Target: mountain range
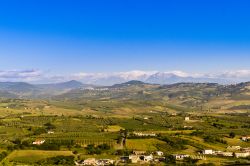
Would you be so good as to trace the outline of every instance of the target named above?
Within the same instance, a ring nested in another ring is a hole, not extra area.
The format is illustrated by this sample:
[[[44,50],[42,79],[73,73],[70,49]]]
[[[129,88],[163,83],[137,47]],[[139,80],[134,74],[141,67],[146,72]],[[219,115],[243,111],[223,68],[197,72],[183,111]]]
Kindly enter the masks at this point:
[[[59,101],[68,102],[74,105],[76,105],[82,108],[83,105],[92,101],[95,106],[95,100],[103,104],[107,102],[119,104],[129,103],[133,105],[139,105],[143,106],[153,104],[171,103],[173,105],[182,106],[188,108],[202,109],[206,107],[207,109],[224,110],[230,111],[241,110],[249,110],[250,90],[250,82],[227,85],[223,85],[215,83],[186,83],[164,84],[166,85],[146,83],[141,81],[135,80],[109,86],[98,86],[86,84],[73,80],[71,81],[52,84],[31,84],[23,82],[0,82],[0,98],[37,99],[44,99],[52,101]],[[169,109],[173,106],[168,105]],[[96,105],[99,108],[103,108],[100,106]]]
[[[68,93],[81,91],[83,93],[89,90],[94,91],[110,91],[115,90],[115,91],[123,89],[131,89],[135,88],[136,92],[138,89],[145,90],[149,87],[154,88],[170,87],[182,85],[189,86],[192,90],[191,86],[195,87],[198,85],[212,85],[218,88],[223,89],[223,87],[227,87],[230,92],[235,85],[239,90],[243,85],[248,86],[250,82],[228,85],[224,85],[216,83],[206,83],[205,80],[200,79],[200,81],[205,83],[195,83],[191,81],[197,81],[190,77],[185,77],[185,80],[180,78],[175,75],[168,75],[160,76],[161,80],[159,80],[158,74],[149,77],[147,80],[152,80],[145,82],[138,80],[132,80],[127,82],[119,83],[109,86],[100,86],[89,84],[85,84],[79,81],[73,80],[66,82],[47,84],[32,84],[24,82],[0,82],[0,97],[15,98],[46,98],[54,96],[64,95]],[[164,83],[168,80],[169,84],[162,84],[158,82]],[[186,80],[186,84],[184,81]],[[152,82],[154,83],[147,83]]]
[[[105,75],[101,74],[83,75],[85,76],[77,79],[82,81],[78,81],[74,80],[64,82],[45,84],[34,84],[23,82],[0,82],[0,97],[15,98],[48,98],[54,96],[60,95],[76,89],[85,89],[97,87],[117,87],[124,86],[128,85],[127,82],[134,84],[138,84],[139,82],[142,84],[154,84],[165,85],[178,83],[182,82],[199,83],[214,82],[223,84],[227,82],[222,79],[215,79],[211,78],[199,77],[193,78],[195,77],[188,76],[181,72],[175,71],[177,72],[155,72],[157,73],[138,71],[131,71],[133,72],[128,72],[113,74]]]
[[[95,89],[93,88],[105,89],[125,87],[129,85],[155,85],[162,86],[181,83],[215,83],[221,85],[229,85],[238,83],[240,80],[236,79],[234,80],[230,79],[229,74],[223,74],[222,78],[218,75],[216,76],[210,75],[193,75],[185,73],[180,71],[164,72],[154,72],[134,71],[127,72],[108,74],[98,73],[100,74],[92,73],[94,74],[86,73],[81,73],[74,76],[75,80],[64,82],[45,84],[34,84],[23,82],[0,82],[0,97],[15,98],[48,98],[63,95],[72,91],[74,92],[80,89]],[[247,80],[242,80],[247,83]],[[75,81],[79,79],[81,81]]]
[[[74,76],[75,79],[88,84],[101,85],[106,85],[110,86],[114,84],[118,84],[129,81],[134,80],[142,81],[146,83],[157,84],[171,84],[183,82],[202,83],[209,83],[229,84],[242,82],[246,82],[248,80],[246,79],[233,79],[229,77],[225,74],[223,74],[223,78],[221,75],[207,75],[203,74],[195,75],[185,73],[181,71],[163,72],[153,72],[135,71],[132,71],[128,72],[123,72],[110,74],[96,73],[80,73]]]

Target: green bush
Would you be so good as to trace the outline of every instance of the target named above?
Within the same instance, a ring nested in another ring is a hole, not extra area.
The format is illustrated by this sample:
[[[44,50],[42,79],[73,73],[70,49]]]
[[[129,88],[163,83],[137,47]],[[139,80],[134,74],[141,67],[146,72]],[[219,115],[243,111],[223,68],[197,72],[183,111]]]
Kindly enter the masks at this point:
[[[110,150],[110,146],[106,144],[103,144],[96,146],[93,144],[88,145],[85,149],[87,150],[87,153],[91,155],[96,154],[101,154],[103,151]]]
[[[57,157],[53,157],[38,161],[37,164],[42,165],[65,165],[70,166],[75,165],[74,162],[74,156],[55,156]]]

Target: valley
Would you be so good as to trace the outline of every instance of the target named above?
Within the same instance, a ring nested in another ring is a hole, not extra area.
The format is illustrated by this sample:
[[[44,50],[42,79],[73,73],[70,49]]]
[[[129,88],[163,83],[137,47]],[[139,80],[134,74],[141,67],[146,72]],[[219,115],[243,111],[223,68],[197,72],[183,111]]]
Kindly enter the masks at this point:
[[[180,83],[168,85],[152,84],[136,81],[131,81],[111,86],[98,86],[82,84],[76,81],[69,82],[50,85],[33,85],[24,83],[0,84],[1,95],[0,104],[0,165],[93,165],[137,165],[141,164],[148,165],[222,165],[249,164],[250,132],[250,82],[231,85],[223,85],[212,83]]]

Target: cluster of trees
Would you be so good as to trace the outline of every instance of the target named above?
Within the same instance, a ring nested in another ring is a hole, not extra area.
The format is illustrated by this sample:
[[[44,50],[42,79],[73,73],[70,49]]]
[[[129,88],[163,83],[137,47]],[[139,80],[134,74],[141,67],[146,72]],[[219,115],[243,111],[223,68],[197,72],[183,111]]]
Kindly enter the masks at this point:
[[[217,128],[220,129],[224,128],[226,126],[224,124],[216,123],[212,123],[212,126]]]
[[[34,146],[38,149],[43,150],[60,150],[60,145],[56,144],[53,144],[45,143],[39,146]]]
[[[30,149],[49,150],[60,150],[61,147],[67,147],[70,151],[72,147],[79,147],[80,145],[76,143],[76,140],[68,139],[46,139],[45,143],[44,143],[41,145],[33,145],[31,141],[29,140],[22,140],[18,138],[12,141],[13,145],[8,146],[8,150],[12,150],[25,149]],[[87,150],[89,150],[90,154],[92,153],[94,154],[98,154],[105,150],[109,150],[111,147],[112,145],[113,144],[107,141],[107,144],[105,141],[101,144],[97,146],[96,147],[94,143],[91,143],[94,141],[91,141],[91,142],[87,148]]]
[[[7,147],[9,151],[10,150],[21,149],[25,149],[25,148],[30,146],[30,142],[29,142],[25,140],[26,141],[20,141],[22,140],[18,138],[14,140],[11,142],[15,145],[11,145]]]
[[[198,131],[194,131],[189,135],[194,136],[200,136],[204,135],[204,131],[196,130]]]
[[[47,132],[45,128],[41,127],[37,128],[32,128],[31,126],[28,130],[33,132],[33,135],[40,135]]]
[[[71,166],[75,165],[74,162],[74,156],[57,156],[55,157],[47,158],[43,160],[38,161],[37,164],[40,165],[45,165],[43,166],[52,165],[64,165]]]
[[[51,130],[56,128],[56,126],[50,123],[47,123],[43,125],[45,126],[47,130]]]
[[[125,149],[120,149],[116,151],[115,154],[115,155],[124,156],[128,156],[133,152],[131,150]]]
[[[250,129],[250,125],[245,125],[247,124],[243,125],[240,127]]]
[[[235,138],[236,134],[234,132],[230,132],[229,135],[230,138]]]
[[[29,127],[28,130],[33,132],[33,135],[40,135],[46,133],[47,133],[47,131],[51,130],[56,128],[56,126],[50,123],[45,123],[43,127]]]
[[[88,154],[92,155],[95,154],[100,154],[105,151],[109,150],[112,148],[107,144],[103,144],[96,146],[93,144],[88,145],[86,148],[85,148]]]
[[[224,139],[209,135],[210,136],[205,136],[204,139],[204,141],[210,143],[214,143],[219,142],[217,143],[227,144],[227,140],[226,142]]]
[[[18,138],[16,139],[11,142],[15,145],[8,146],[8,150],[22,149],[33,148],[31,149],[47,150],[60,150],[60,146],[62,145],[58,144],[53,144],[45,142],[44,144],[37,146],[38,145],[34,145],[30,142],[26,140],[22,141]]]

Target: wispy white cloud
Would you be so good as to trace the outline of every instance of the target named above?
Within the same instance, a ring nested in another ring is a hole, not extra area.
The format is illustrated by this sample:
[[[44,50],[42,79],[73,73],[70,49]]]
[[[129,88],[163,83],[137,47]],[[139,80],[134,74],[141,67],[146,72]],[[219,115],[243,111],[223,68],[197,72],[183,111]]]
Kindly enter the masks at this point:
[[[232,82],[250,81],[250,70],[240,70],[224,71],[216,73],[190,73],[182,71],[177,70],[173,71],[160,72],[156,71],[144,71],[138,70],[123,72],[99,73],[89,73],[83,72],[75,73],[67,75],[55,75],[40,70],[32,69],[27,70],[10,70],[0,71],[0,81],[17,81],[41,83],[51,83],[67,81],[72,80],[76,80],[84,82],[82,83],[95,84],[104,84],[108,85],[121,82],[132,80],[138,80],[145,81],[153,75],[159,76],[165,76],[165,78],[173,76],[177,76],[183,78],[191,77],[195,79],[196,78],[206,78],[221,79],[228,80]]]
[[[4,71],[0,71],[0,80],[3,81],[33,81],[40,80],[43,76],[43,72],[39,70],[32,69],[30,70],[12,70]]]
[[[89,78],[93,77],[97,78],[114,77],[118,76],[123,78],[126,79],[131,79],[135,78],[135,79],[139,77],[152,75],[153,74],[157,73],[157,71],[148,71],[132,70],[134,71],[123,72],[119,72],[103,73],[85,73],[83,72],[72,74],[72,77],[75,77],[80,79],[85,78]]]
[[[227,71],[221,74],[222,77],[229,78],[250,78],[250,70],[237,70],[235,71]]]
[[[73,79],[79,80],[85,83],[92,84],[103,84],[110,85],[116,83],[120,83],[126,81],[135,80],[139,80],[144,81],[153,74],[157,73],[157,71],[147,71],[133,70],[135,71],[121,72],[102,73],[86,73],[82,72],[80,73],[72,74],[70,78]]]

